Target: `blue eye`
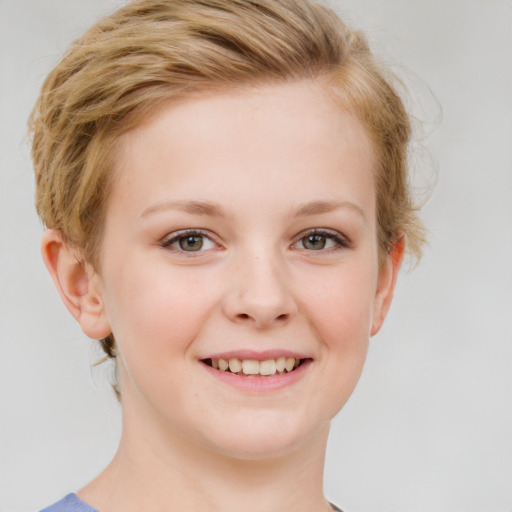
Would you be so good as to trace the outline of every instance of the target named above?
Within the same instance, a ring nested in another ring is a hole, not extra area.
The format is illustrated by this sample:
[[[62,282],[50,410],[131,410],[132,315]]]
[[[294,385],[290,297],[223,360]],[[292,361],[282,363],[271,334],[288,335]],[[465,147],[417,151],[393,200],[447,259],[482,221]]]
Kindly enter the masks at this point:
[[[199,252],[215,248],[216,244],[207,236],[200,232],[192,230],[178,233],[163,241],[161,245],[165,248],[171,248],[177,251],[188,252]]]

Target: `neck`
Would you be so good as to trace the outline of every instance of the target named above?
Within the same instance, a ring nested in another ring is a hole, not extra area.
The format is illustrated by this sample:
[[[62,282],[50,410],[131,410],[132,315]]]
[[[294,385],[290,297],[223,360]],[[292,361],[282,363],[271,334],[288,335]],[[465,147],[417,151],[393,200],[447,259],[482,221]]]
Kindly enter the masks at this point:
[[[185,438],[153,431],[151,435],[141,436],[140,431],[125,419],[122,438],[116,456],[103,473],[78,493],[79,497],[102,512],[133,512],[143,510],[147,512],[199,511],[232,512],[243,510],[247,512],[290,512],[299,510],[315,512],[331,510],[323,495],[322,483],[325,451],[329,426],[325,425],[302,446],[277,457],[248,460],[230,457],[207,449]]]

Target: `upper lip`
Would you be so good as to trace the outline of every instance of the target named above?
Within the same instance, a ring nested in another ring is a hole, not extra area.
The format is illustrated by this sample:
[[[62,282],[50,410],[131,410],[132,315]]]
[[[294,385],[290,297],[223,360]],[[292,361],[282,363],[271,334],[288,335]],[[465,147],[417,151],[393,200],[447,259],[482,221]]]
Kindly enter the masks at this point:
[[[218,352],[206,355],[205,357],[200,357],[199,360],[210,359],[223,359],[227,360],[235,358],[242,360],[252,360],[263,361],[282,357],[300,359],[311,359],[311,357],[303,353],[291,350],[273,349],[257,351],[255,350],[244,349],[242,350],[233,350],[222,352]]]

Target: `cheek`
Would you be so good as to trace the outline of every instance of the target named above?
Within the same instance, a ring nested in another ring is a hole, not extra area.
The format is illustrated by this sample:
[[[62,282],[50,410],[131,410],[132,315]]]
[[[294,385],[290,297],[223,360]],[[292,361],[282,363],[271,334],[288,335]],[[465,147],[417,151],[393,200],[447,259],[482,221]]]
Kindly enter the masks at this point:
[[[371,326],[374,282],[368,266],[360,270],[357,266],[351,266],[346,272],[342,268],[337,274],[333,274],[312,292],[308,294],[307,307],[307,319],[314,334],[318,340],[320,372],[321,376],[311,391],[313,397],[324,397],[322,401],[318,400],[316,414],[325,421],[331,420],[345,404],[356,386],[363,368],[368,348]]]
[[[368,267],[359,269],[353,265],[348,272],[341,271],[327,280],[307,294],[307,308],[311,321],[326,344],[331,344],[340,349],[344,346],[346,348],[357,347],[362,340],[369,338],[375,292],[375,285],[372,273],[368,271]]]
[[[179,351],[183,352],[197,336],[215,302],[212,292],[215,288],[192,272],[173,272],[168,265],[138,265],[136,273],[121,268],[113,275],[110,288],[114,293],[107,300],[112,329],[120,350],[128,358],[132,352],[141,361],[155,358],[164,364],[165,360],[164,354]]]

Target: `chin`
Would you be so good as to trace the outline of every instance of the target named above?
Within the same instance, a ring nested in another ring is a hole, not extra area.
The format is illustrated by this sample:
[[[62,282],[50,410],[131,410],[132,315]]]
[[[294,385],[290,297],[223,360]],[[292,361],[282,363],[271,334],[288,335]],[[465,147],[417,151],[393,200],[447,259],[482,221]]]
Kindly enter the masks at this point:
[[[230,428],[221,429],[215,439],[211,436],[207,442],[211,450],[233,459],[252,461],[274,459],[286,456],[302,448],[321,432],[328,431],[329,422],[315,426],[311,425],[305,426],[300,420],[272,422],[266,421],[262,416],[244,420],[243,425],[232,424]]]
[[[276,459],[286,456],[299,449],[303,443],[289,442],[288,443],[273,439],[259,440],[258,441],[246,439],[239,442],[231,442],[230,445],[221,446],[217,445],[214,450],[223,456],[242,461],[260,461]]]

